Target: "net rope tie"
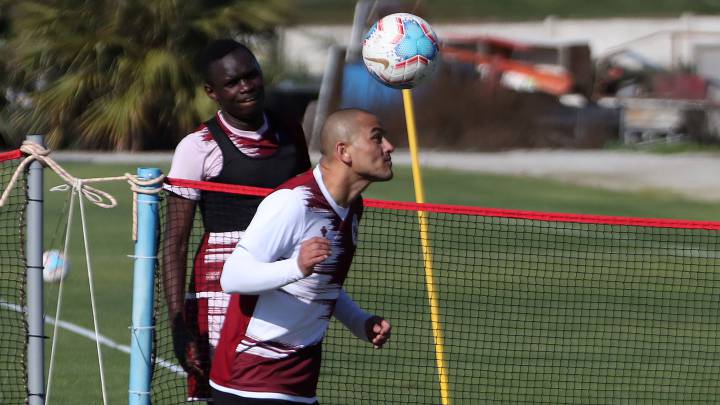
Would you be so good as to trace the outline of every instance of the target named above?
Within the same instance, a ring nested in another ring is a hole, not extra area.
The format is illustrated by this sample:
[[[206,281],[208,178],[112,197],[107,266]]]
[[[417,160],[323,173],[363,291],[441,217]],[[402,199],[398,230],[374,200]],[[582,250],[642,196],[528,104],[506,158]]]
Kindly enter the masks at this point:
[[[164,182],[165,176],[161,175],[152,179],[144,180],[133,174],[127,173],[121,176],[80,179],[73,176],[49,156],[52,151],[39,144],[25,140],[19,150],[28,156],[17,167],[0,198],[0,207],[5,205],[20,175],[32,161],[37,160],[54,171],[66,184],[61,185],[51,188],[50,191],[64,191],[75,190],[89,201],[102,208],[113,208],[117,205],[117,201],[111,194],[88,185],[87,183],[93,183],[115,181],[127,181],[133,194],[133,217],[132,238],[134,242],[137,238],[137,194],[157,194],[163,189],[159,186]]]
[[[117,201],[111,194],[88,185],[89,183],[127,180],[133,193],[156,194],[161,191],[161,187],[149,188],[142,188],[161,184],[164,180],[164,174],[150,180],[144,180],[133,174],[126,173],[122,176],[81,179],[75,177],[70,174],[60,165],[49,156],[50,150],[34,142],[24,141],[19,149],[28,156],[18,166],[0,198],[0,206],[4,206],[20,175],[32,161],[37,160],[53,170],[66,184],[54,187],[52,191],[66,191],[72,188],[78,189],[87,200],[102,208],[112,208],[117,205]]]
[[[126,173],[122,176],[81,179],[73,176],[49,156],[50,150],[34,142],[24,141],[19,150],[27,155],[18,166],[0,197],[0,207],[5,205],[20,176],[32,161],[39,161],[46,167],[51,168],[65,183],[50,189],[50,191],[70,191],[70,202],[63,254],[67,257],[69,245],[74,202],[77,195],[79,201],[84,245],[93,322],[100,375],[103,404],[107,405],[108,401],[100,341],[92,269],[88,242],[86,221],[83,201],[87,200],[102,208],[108,209],[117,206],[117,201],[111,194],[88,185],[87,183],[115,181],[127,181],[133,193],[133,240],[136,240],[137,230],[137,197],[139,193],[146,194],[158,194],[162,189],[160,185],[164,180],[164,175],[149,180],[142,179],[135,175]],[[59,322],[56,322],[51,343],[51,351],[46,393],[45,398],[46,403],[50,402],[56,346],[56,338],[58,334],[57,326]],[[63,281],[61,277],[56,308],[56,320],[60,320],[63,286]]]

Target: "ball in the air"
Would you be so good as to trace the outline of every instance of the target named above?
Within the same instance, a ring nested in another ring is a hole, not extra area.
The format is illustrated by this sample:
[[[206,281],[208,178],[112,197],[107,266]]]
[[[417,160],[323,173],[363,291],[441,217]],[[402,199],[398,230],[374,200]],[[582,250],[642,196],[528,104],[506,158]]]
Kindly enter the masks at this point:
[[[384,17],[379,20],[370,28],[363,41],[362,53],[364,63],[370,73],[380,82],[390,87],[406,89],[414,87],[431,74],[437,62],[439,51],[438,38],[430,25],[423,19],[414,15],[406,13],[395,13]]]
[[[69,262],[61,252],[57,250],[50,250],[43,253],[43,278],[45,282],[58,282],[65,279],[69,271]]]

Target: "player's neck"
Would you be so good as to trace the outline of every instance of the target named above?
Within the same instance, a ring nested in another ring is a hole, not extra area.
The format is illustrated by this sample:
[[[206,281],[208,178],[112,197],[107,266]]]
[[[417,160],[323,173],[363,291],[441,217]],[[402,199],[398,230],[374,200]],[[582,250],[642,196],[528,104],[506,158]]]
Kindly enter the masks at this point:
[[[348,175],[347,171],[340,167],[331,169],[329,164],[321,160],[320,167],[323,183],[337,205],[343,207],[347,207],[351,205],[370,184],[367,180]]]
[[[234,128],[244,131],[256,131],[261,128],[264,122],[264,117],[261,113],[256,117],[249,119],[241,119],[237,118],[225,111],[221,110],[220,113],[222,117],[228,124]]]

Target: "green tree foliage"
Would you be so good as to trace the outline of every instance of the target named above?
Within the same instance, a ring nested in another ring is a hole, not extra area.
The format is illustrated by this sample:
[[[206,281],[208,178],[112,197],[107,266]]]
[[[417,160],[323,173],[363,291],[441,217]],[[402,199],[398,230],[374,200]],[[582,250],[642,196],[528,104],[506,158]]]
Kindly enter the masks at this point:
[[[8,60],[10,59],[9,47],[7,43],[9,36],[9,27],[10,23],[9,14],[9,6],[0,0],[0,149],[5,148],[8,139],[11,135],[11,128],[9,123],[10,119],[7,106],[9,102],[7,93],[10,85]]]
[[[13,113],[13,124],[33,132],[46,133],[49,146],[56,148],[69,146],[121,150],[137,150],[169,145],[197,125],[200,119],[213,110],[212,103],[203,93],[194,63],[200,50],[210,39],[268,31],[285,20],[288,14],[288,2],[281,0],[36,0],[15,3],[11,10],[12,37],[9,43],[14,82],[24,84],[31,102],[27,108],[17,108]]]

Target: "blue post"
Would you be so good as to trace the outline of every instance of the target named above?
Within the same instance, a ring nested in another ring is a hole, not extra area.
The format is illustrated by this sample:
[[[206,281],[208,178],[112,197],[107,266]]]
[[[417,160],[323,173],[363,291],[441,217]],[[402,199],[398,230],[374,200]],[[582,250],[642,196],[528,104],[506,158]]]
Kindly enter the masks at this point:
[[[129,405],[150,405],[150,386],[153,367],[152,360],[154,290],[154,272],[157,259],[157,248],[156,235],[159,219],[159,198],[157,194],[148,194],[138,193],[137,200],[137,239],[135,243],[135,254],[134,265],[131,340],[130,375],[129,384]],[[161,172],[158,168],[137,168],[138,177],[142,180],[150,180],[160,176]],[[151,190],[160,187],[160,184],[141,188]]]

